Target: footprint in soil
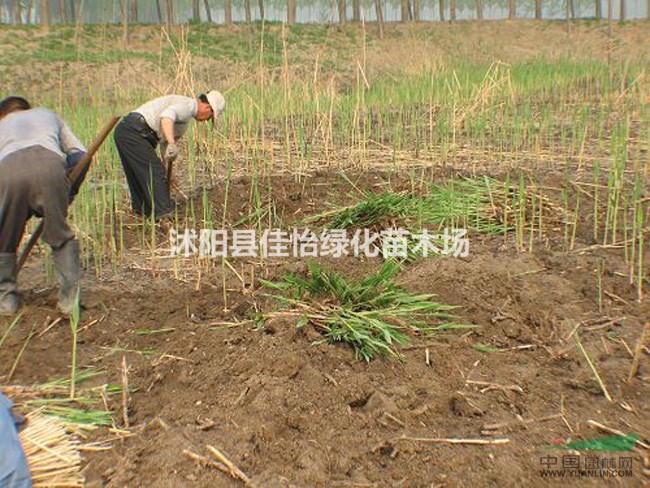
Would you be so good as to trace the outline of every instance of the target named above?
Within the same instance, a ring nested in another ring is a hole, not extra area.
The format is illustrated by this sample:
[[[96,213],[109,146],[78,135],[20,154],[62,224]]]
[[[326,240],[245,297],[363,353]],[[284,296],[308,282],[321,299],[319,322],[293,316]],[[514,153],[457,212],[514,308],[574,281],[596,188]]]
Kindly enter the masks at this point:
[[[479,406],[475,404],[462,394],[458,393],[451,397],[450,402],[450,407],[452,411],[455,415],[463,417],[467,417],[482,416],[485,412]]]
[[[355,411],[360,411],[371,414],[378,413],[378,414],[389,413],[394,414],[398,412],[399,410],[397,406],[393,400],[381,391],[376,391],[371,394],[361,397],[349,403],[349,406]]]
[[[276,377],[294,378],[301,370],[305,363],[304,359],[298,353],[293,353],[285,356],[274,366],[271,374]]]

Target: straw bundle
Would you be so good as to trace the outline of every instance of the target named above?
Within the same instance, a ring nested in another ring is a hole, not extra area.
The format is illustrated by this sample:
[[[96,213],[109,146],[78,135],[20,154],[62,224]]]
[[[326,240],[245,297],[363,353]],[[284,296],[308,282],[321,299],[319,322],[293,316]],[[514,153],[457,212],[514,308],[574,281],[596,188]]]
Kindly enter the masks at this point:
[[[84,478],[81,472],[81,457],[77,449],[78,441],[66,431],[64,426],[59,420],[36,413],[28,415],[28,425],[19,435],[29,466],[34,487],[84,487]]]

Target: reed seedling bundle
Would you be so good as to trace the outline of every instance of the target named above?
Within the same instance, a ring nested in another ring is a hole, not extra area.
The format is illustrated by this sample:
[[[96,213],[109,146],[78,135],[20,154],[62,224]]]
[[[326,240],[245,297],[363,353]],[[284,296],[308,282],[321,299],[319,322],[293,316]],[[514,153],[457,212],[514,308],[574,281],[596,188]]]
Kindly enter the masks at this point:
[[[38,411],[40,415],[55,417],[62,422],[71,426],[86,429],[93,429],[99,426],[107,426],[113,424],[111,413],[104,409],[93,408],[96,405],[102,403],[107,396],[119,392],[119,387],[108,385],[83,390],[83,396],[76,394],[74,398],[70,398],[70,379],[63,379],[28,387],[18,386],[4,386],[0,388],[7,396],[11,397],[19,410],[26,412]],[[100,375],[101,371],[87,370],[77,373],[76,378],[76,385],[80,384],[95,376]]]
[[[357,282],[352,282],[336,272],[324,269],[313,263],[309,263],[309,276],[305,278],[295,275],[284,276],[280,282],[263,282],[267,287],[282,294],[272,296],[289,310],[266,314],[264,318],[283,316],[298,317],[297,327],[302,327],[309,323],[322,333],[328,342],[346,342],[354,348],[356,357],[368,362],[377,355],[401,358],[396,346],[410,343],[409,332],[428,333],[448,329],[474,327],[461,325],[451,321],[456,317],[449,312],[457,307],[432,301],[434,295],[410,293],[396,286],[391,279],[403,268],[393,261],[387,261],[378,272]]]
[[[55,419],[38,413],[32,413],[27,418],[27,427],[19,433],[19,437],[28,462],[32,481],[34,487],[84,487],[84,478],[81,472],[81,457],[78,450],[79,444],[78,440],[66,430],[63,424]]]
[[[18,386],[0,386],[0,391],[12,399],[18,411],[26,413],[27,426],[20,432],[19,436],[27,458],[34,486],[84,487],[84,478],[81,472],[81,457],[79,453],[79,442],[76,436],[82,430],[91,430],[101,426],[114,425],[110,411],[92,408],[100,402],[106,405],[107,397],[120,391],[118,387],[108,385],[92,388],[86,388],[81,392],[84,396],[75,395],[71,398],[72,384],[78,385],[103,372],[95,370],[85,370],[69,378],[28,387]]]
[[[99,426],[109,426],[113,424],[110,412],[83,406],[91,403],[90,399],[75,399],[74,403],[67,398],[49,398],[47,399],[30,400],[24,403],[30,408],[36,408],[45,415],[54,417],[67,424],[78,426],[85,429],[92,429]]]

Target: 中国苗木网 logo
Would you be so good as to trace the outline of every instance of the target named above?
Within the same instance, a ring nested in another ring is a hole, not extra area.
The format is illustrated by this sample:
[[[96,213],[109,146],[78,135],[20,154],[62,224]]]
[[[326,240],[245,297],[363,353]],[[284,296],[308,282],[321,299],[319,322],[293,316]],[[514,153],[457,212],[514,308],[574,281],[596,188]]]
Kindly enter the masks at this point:
[[[548,446],[544,449],[560,449],[582,451],[615,452],[624,451],[629,451],[632,449],[639,438],[639,434],[632,434],[628,435],[622,435],[612,436],[588,440],[571,442],[560,444],[556,444]]]

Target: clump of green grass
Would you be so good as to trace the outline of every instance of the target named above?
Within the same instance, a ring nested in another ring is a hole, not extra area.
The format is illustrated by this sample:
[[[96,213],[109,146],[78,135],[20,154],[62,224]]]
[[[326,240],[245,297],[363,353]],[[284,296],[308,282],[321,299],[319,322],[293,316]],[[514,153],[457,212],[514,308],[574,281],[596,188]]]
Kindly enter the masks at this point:
[[[454,226],[461,226],[481,232],[502,232],[504,228],[501,217],[504,213],[498,207],[504,203],[504,195],[513,193],[511,189],[498,181],[487,177],[452,180],[445,184],[432,184],[424,195],[388,192],[377,194],[368,193],[364,200],[352,206],[333,210],[313,217],[312,220],[324,221],[326,227],[335,229],[366,228],[398,223],[407,228],[413,228],[424,225],[433,225],[439,228]]]
[[[415,294],[404,290],[395,285],[392,280],[402,267],[394,261],[387,261],[378,272],[355,283],[334,271],[324,269],[313,263],[309,263],[309,276],[305,278],[295,275],[284,276],[280,282],[263,282],[268,288],[281,292],[281,295],[273,295],[280,303],[289,307],[289,311],[267,314],[266,317],[286,315],[298,317],[298,328],[310,323],[322,332],[328,342],[346,342],[354,348],[356,357],[368,362],[377,356],[401,357],[395,346],[410,344],[409,332],[428,333],[449,329],[475,327],[454,323],[456,316],[450,313],[456,306],[434,302],[432,294]]]
[[[382,229],[397,228],[406,230],[407,252],[403,258],[391,257],[390,259],[405,264],[435,253],[432,251],[423,254],[422,245],[418,246],[416,236],[425,231],[432,231],[430,242],[439,249],[444,249],[444,237],[437,233],[445,228],[472,230],[476,232],[504,234],[517,227],[507,221],[513,219],[519,206],[527,206],[527,198],[517,198],[517,192],[507,184],[485,176],[477,178],[467,178],[459,180],[451,180],[445,184],[431,184],[425,194],[386,192],[379,194],[367,193],[365,199],[352,206],[331,210],[311,217],[301,223],[317,221],[330,229],[359,229],[364,228],[378,234]],[[383,236],[377,241],[381,245]]]
[[[452,180],[444,185],[431,185],[429,194],[423,200],[417,214],[418,220],[424,223],[438,224],[442,226],[460,226],[480,232],[489,233],[499,233],[503,231],[502,212],[499,207],[504,201],[504,197],[512,193],[511,189],[494,179],[484,176],[479,178],[468,178],[460,180]]]
[[[360,228],[365,227],[370,227],[380,222],[400,217],[406,217],[415,211],[417,200],[414,196],[390,192],[386,192],[378,195],[368,193],[365,200],[353,206],[341,209],[330,216],[328,220],[327,227],[334,229],[344,229],[354,227]]]

